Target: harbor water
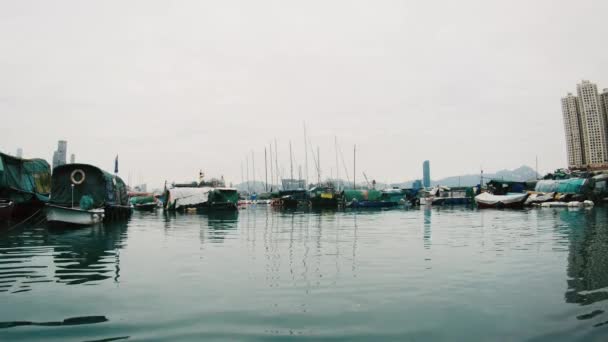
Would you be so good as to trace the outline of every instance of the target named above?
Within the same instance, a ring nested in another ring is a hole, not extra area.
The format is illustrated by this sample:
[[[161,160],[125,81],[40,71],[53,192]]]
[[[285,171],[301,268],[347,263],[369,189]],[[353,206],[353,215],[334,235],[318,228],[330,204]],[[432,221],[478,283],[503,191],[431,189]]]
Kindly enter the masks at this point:
[[[50,229],[40,223],[0,232],[0,341],[175,341],[227,339],[232,340],[284,339],[295,336],[308,339],[432,341],[607,341],[608,335],[608,212],[607,208],[578,209],[480,210],[464,208],[429,208],[374,211],[281,212],[265,206],[253,206],[234,213],[196,214],[172,214],[135,212],[129,222],[74,229]]]

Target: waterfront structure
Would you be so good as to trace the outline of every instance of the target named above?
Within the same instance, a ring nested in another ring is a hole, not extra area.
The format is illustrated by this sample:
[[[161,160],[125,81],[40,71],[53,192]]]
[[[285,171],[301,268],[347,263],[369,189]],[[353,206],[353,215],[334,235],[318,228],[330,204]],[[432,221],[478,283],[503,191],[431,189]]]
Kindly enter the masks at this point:
[[[425,188],[429,188],[431,184],[430,175],[430,162],[427,160],[423,162],[423,184]]]
[[[601,96],[598,94],[597,85],[587,80],[583,80],[577,87],[577,97],[569,93],[566,97],[562,98],[562,110],[567,148],[568,166],[572,168],[604,169],[608,168],[608,117],[607,119],[608,111],[606,107],[606,99],[608,99],[608,92],[605,91]]]
[[[63,140],[59,140],[58,143],[58,147],[56,151],[54,151],[53,158],[53,169],[59,166],[64,165],[66,164],[67,150],[67,141]]]

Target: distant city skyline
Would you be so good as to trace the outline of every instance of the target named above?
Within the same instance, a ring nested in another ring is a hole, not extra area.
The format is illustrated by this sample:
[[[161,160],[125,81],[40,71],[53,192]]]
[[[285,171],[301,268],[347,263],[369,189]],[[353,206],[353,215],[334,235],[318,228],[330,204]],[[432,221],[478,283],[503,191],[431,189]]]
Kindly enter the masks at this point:
[[[12,152],[21,146],[29,157],[42,157],[51,163],[56,140],[70,141],[69,153],[76,153],[79,162],[94,164],[111,173],[115,156],[120,155],[120,175],[139,174],[152,187],[161,187],[164,182],[196,180],[199,169],[214,177],[224,176],[227,183],[241,181],[240,165],[254,150],[256,179],[264,174],[264,149],[277,139],[279,172],[289,174],[289,144],[292,140],[295,178],[300,165],[305,178],[316,178],[311,155],[305,168],[303,122],[309,130],[309,150],[319,148],[323,178],[336,173],[334,143],[336,136],[352,180],[352,145],[357,145],[357,179],[363,179],[362,172],[372,179],[395,182],[420,178],[420,164],[425,160],[433,161],[433,178],[534,165],[537,155],[541,174],[568,165],[560,99],[583,78],[608,86],[608,45],[599,43],[606,39],[605,17],[608,2],[581,0],[574,6],[559,0],[492,2],[468,0],[438,4],[428,2],[390,1],[272,2],[268,1],[176,2],[169,6],[164,1],[128,2],[55,2],[33,1],[4,1],[0,15],[3,50],[0,61],[0,111],[11,123],[0,127],[0,150]]]

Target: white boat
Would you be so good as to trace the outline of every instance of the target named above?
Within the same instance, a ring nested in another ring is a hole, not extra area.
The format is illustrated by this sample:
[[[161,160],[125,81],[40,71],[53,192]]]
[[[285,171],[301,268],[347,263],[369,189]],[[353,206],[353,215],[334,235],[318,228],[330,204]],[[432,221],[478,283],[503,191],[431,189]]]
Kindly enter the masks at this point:
[[[76,207],[74,208],[60,206],[51,204],[46,204],[46,212],[47,222],[53,224],[91,225],[103,222],[104,216],[104,209],[100,208],[88,210],[84,210]]]
[[[522,208],[525,202],[529,195],[528,193],[516,194],[498,195],[494,195],[486,192],[480,194],[475,197],[475,201],[479,208]]]

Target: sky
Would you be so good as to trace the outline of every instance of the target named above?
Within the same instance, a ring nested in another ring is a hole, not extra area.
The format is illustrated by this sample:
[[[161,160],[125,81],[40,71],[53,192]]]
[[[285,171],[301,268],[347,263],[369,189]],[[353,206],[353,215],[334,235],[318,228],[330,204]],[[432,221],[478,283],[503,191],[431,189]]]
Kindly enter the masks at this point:
[[[264,174],[264,149],[277,140],[281,175],[289,175],[289,141],[293,146],[294,169],[304,165],[304,122],[310,138],[309,150],[319,149],[322,178],[336,174],[335,138],[339,142],[348,171],[352,173],[353,145],[357,146],[357,178],[362,178],[361,171],[380,182],[398,182],[422,177],[422,161],[431,160],[431,178],[517,168],[522,165],[534,166],[537,155],[540,173],[567,166],[560,100],[584,78],[596,83],[599,89],[608,88],[607,1],[388,1],[154,1],[0,1],[0,151],[12,153],[21,146],[25,157],[41,157],[50,161],[58,139],[68,140],[68,154],[75,153],[78,162],[90,163],[112,172],[115,155],[119,155],[120,176],[133,184],[143,180],[155,188],[167,181],[195,180],[201,168],[207,176],[224,176],[228,182],[240,183],[242,169],[249,163],[253,152],[258,181]],[[309,154],[310,179],[315,171]]]

